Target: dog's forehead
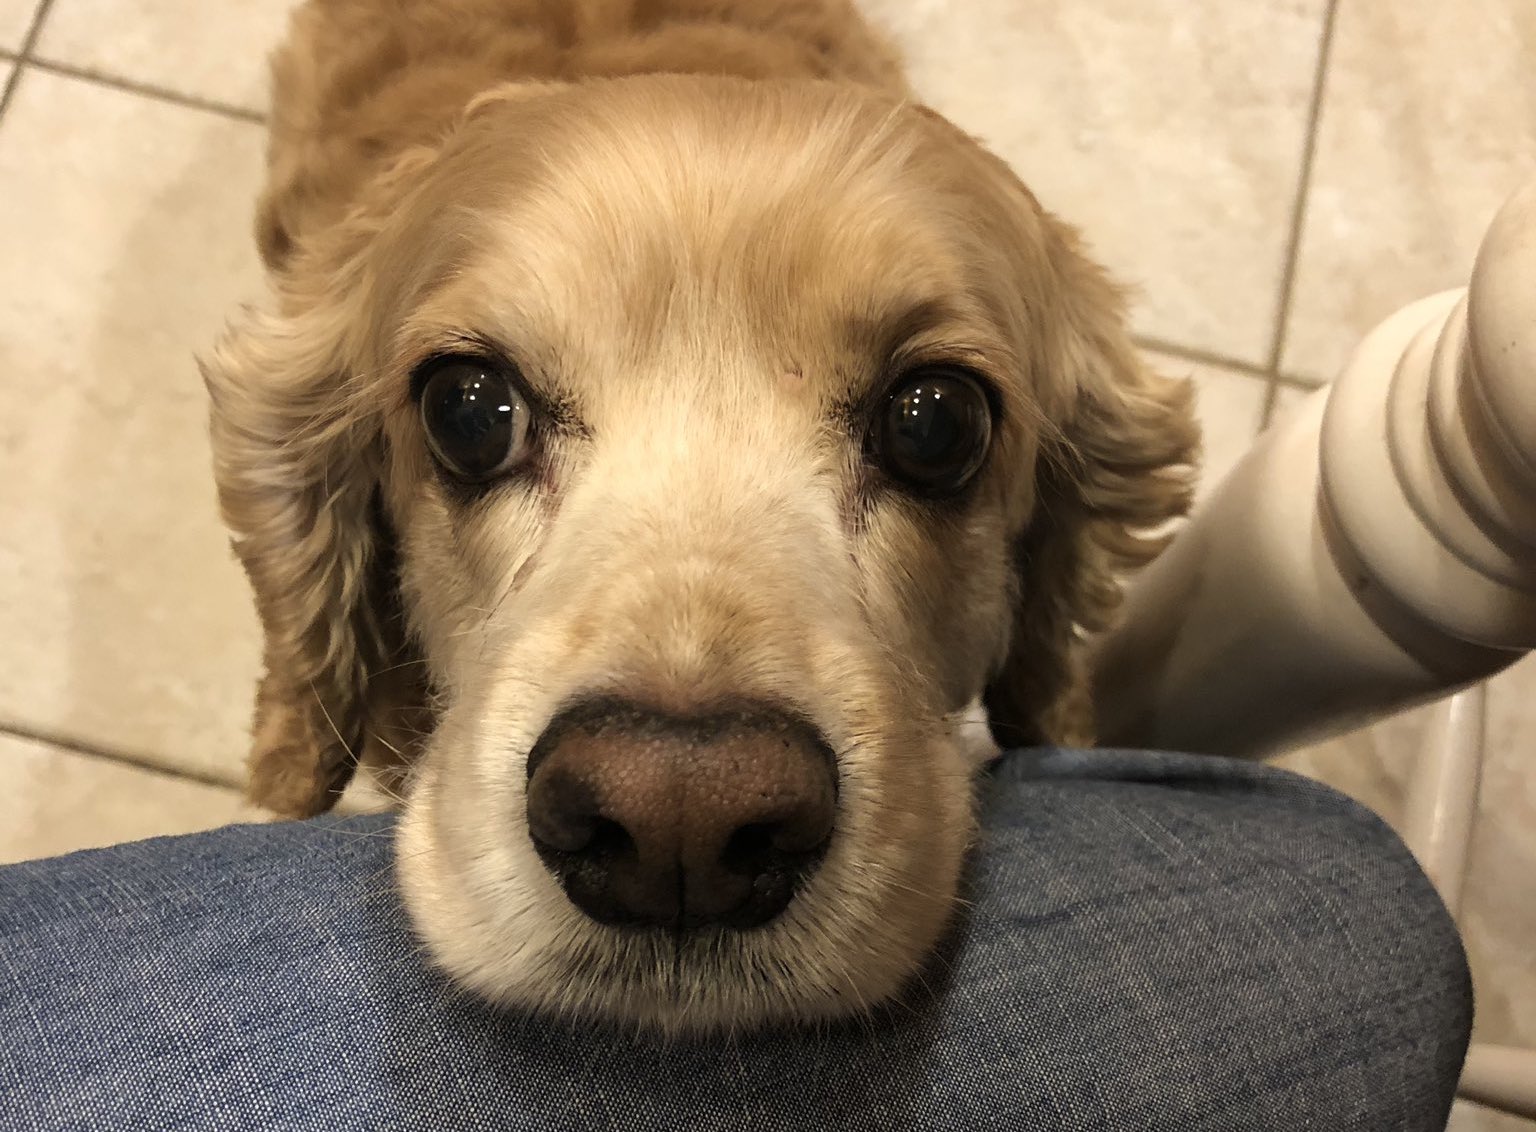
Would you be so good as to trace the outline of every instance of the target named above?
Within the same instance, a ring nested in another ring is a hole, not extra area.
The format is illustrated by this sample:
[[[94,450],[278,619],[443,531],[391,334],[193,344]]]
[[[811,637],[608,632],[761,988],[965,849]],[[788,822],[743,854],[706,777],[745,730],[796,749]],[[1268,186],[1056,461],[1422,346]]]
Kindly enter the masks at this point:
[[[923,125],[909,109],[835,91],[727,88],[728,98],[704,98],[667,86],[614,92],[528,119],[483,153],[508,171],[492,205],[478,204],[478,244],[432,301],[428,316],[495,338],[537,368],[568,376],[634,373],[655,359],[688,356],[750,358],[763,373],[800,374],[830,394],[850,392],[868,378],[866,360],[917,334],[946,332],[973,343],[1003,338],[977,295],[987,288],[954,203],[913,169]]]

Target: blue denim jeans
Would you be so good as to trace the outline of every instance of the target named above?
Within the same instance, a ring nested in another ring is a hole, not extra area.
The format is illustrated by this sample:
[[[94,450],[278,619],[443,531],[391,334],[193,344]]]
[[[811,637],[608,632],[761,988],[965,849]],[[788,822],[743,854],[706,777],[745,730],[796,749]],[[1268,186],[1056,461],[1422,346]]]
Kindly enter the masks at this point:
[[[983,831],[969,882],[969,904],[943,951],[901,1005],[847,1025],[716,1042],[658,1044],[616,1033],[496,1012],[457,992],[425,962],[391,884],[391,819],[380,817],[241,827],[90,852],[0,869],[0,1125],[7,1129],[457,1129],[878,1130],[1091,1129],[1443,1129],[1469,1033],[1472,996],[1456,928],[1402,844],[1372,815],[1326,788],[1263,766],[1173,755],[1059,751],[1010,754],[983,785]]]

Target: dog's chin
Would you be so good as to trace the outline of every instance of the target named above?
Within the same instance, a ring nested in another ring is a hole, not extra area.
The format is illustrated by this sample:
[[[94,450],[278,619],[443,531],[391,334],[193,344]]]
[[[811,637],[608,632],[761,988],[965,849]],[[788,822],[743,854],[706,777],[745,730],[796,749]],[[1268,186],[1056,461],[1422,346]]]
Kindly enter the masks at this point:
[[[519,971],[470,960],[456,949],[428,942],[449,976],[477,996],[500,1007],[546,1017],[560,1023],[607,1026],[645,1036],[684,1039],[746,1033],[770,1027],[814,1024],[856,1015],[899,993],[904,980],[897,978],[884,985],[836,986],[782,958],[755,933],[715,931],[675,935],[656,929],[620,931],[594,925],[574,933],[566,946],[548,955],[533,970]]]
[[[496,1006],[570,1022],[601,1023],[650,1034],[679,1038],[748,1032],[770,1027],[825,1023],[866,1013],[899,995],[928,958],[952,916],[969,832],[969,795],[938,842],[919,848],[881,835],[877,846],[861,845],[860,829],[844,830],[823,865],[775,920],[759,928],[677,931],[604,927],[574,907],[514,827],[492,831],[488,811],[468,820],[442,820],[443,790],[430,774],[418,779],[398,827],[397,872],[406,908],[433,960],[456,984]]]

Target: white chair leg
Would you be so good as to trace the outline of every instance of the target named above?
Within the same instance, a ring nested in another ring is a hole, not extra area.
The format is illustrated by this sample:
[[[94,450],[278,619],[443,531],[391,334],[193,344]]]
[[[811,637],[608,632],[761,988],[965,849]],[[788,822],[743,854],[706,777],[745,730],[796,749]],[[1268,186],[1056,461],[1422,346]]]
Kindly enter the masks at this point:
[[[1256,756],[1353,727],[1485,679],[1536,646],[1536,330],[1529,283],[1536,273],[1536,181],[1501,210],[1482,246],[1469,290],[1432,297],[1403,309],[1366,337],[1336,382],[1258,444],[1192,517],[1162,556],[1136,576],[1118,624],[1096,641],[1092,658],[1100,737],[1105,743]]]
[[[1487,685],[1479,684],[1444,701],[1434,709],[1409,789],[1405,819],[1405,840],[1436,887],[1453,916],[1459,913],[1471,837],[1479,802],[1485,747]]]

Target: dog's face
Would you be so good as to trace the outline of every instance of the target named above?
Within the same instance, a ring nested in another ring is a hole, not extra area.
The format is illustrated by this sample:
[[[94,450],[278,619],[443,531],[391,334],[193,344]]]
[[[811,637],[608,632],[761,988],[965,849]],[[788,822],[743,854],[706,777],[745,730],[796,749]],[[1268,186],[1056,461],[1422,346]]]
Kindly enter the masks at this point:
[[[1073,639],[1102,612],[1108,571],[1143,552],[1127,528],[1177,509],[1190,440],[1182,398],[1136,368],[1107,285],[993,159],[933,115],[837,87],[648,79],[567,87],[516,87],[481,100],[442,149],[406,158],[367,213],[292,270],[286,312],[231,339],[210,369],[224,502],[263,606],[271,670],[259,704],[256,775],[269,797],[301,811],[338,778],[327,726],[348,751],[388,728],[391,711],[429,720],[413,751],[400,837],[400,878],[409,909],[438,962],[493,1000],[687,1030],[846,1014],[891,995],[921,962],[948,921],[970,832],[974,772],[989,750],[980,703],[1046,734],[1076,711]],[[282,416],[290,433],[281,468],[259,450]]]

